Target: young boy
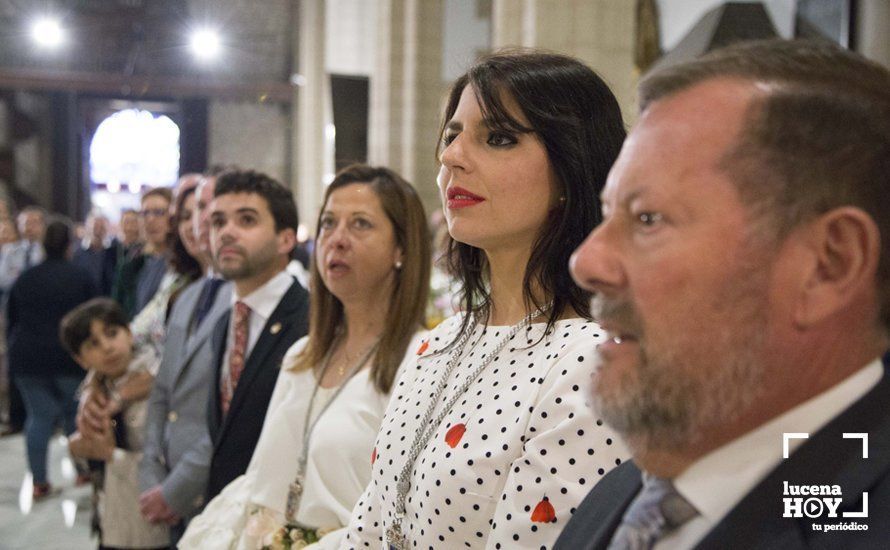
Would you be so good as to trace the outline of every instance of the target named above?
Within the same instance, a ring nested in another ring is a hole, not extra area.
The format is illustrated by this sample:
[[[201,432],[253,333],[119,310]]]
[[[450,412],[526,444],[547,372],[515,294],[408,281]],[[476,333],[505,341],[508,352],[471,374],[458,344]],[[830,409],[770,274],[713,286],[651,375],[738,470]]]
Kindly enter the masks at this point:
[[[145,377],[148,363],[154,359],[154,354],[147,350],[142,354],[134,346],[126,315],[118,303],[106,298],[98,298],[85,303],[68,313],[61,322],[60,334],[63,345],[77,363],[88,372],[83,391],[98,392],[108,399],[109,418],[99,436],[74,433],[69,439],[69,449],[74,456],[90,460],[93,467],[97,522],[101,548],[163,548],[169,544],[168,529],[163,525],[153,525],[142,518],[139,508],[138,467],[141,455],[148,391],[150,387],[133,392],[132,378]]]

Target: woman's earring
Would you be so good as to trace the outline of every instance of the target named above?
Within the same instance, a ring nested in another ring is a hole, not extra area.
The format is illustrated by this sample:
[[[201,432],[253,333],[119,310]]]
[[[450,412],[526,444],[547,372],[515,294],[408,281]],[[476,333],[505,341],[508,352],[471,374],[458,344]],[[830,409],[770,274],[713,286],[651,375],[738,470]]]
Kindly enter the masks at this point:
[[[403,264],[402,263],[400,260],[397,260],[394,265],[395,269],[397,270],[401,270]]]

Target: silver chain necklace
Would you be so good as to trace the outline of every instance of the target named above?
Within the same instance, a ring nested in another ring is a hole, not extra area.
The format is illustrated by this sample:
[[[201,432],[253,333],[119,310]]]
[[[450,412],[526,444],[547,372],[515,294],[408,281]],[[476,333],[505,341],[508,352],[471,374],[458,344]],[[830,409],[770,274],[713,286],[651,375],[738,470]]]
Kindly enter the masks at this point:
[[[329,366],[334,349],[333,345],[324,358],[319,378],[313,388],[305,416],[302,450],[298,460],[297,474],[289,486],[286,504],[285,516],[288,524],[296,524],[296,516],[299,509],[304,488],[305,471],[307,465],[310,439],[313,432],[320,419],[350,380],[370,358],[377,348],[380,340],[378,338],[363,354],[358,362],[354,364],[349,374],[340,384],[334,393],[323,406],[320,412],[310,424],[311,415],[313,410],[316,396]]]
[[[411,486],[411,471],[417,458],[448,414],[452,408],[478,377],[518,332],[530,324],[536,318],[550,309],[554,305],[552,301],[543,307],[529,314],[516,324],[469,375],[457,390],[445,404],[438,416],[433,420],[433,414],[444,392],[451,374],[458,364],[471,336],[479,324],[478,316],[474,315],[472,324],[461,336],[456,345],[455,351],[450,356],[442,377],[437,385],[433,396],[420,424],[421,428],[413,440],[405,463],[398,476],[396,485],[397,491],[395,502],[396,508],[394,522],[386,529],[386,540],[390,550],[406,550],[410,547],[408,539],[400,526],[406,513],[405,501]]]

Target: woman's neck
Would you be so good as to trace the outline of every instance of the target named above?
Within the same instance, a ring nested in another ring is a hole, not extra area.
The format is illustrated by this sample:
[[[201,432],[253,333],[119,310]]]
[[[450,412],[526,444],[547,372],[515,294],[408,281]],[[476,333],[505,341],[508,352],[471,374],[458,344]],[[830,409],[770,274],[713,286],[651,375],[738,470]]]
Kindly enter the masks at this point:
[[[344,336],[340,341],[340,345],[345,345],[350,352],[354,352],[355,348],[364,346],[370,341],[378,339],[382,333],[385,325],[389,306],[388,299],[381,299],[380,296],[390,296],[389,292],[381,292],[365,299],[355,299],[343,304],[344,310],[345,332]]]
[[[490,284],[491,310],[488,321],[488,325],[513,325],[519,322],[530,312],[526,305],[524,289],[524,278],[530,255],[530,248],[510,248],[486,253],[489,265],[490,275]],[[533,282],[532,294],[540,303],[542,300],[541,292]]]

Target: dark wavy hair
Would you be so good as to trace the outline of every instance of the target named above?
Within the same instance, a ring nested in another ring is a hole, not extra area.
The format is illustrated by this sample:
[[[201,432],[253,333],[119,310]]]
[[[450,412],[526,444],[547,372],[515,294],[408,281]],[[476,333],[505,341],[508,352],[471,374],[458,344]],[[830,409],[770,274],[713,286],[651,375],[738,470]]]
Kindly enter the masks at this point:
[[[202,274],[202,269],[200,263],[192,256],[188,252],[179,234],[179,222],[183,215],[184,205],[187,198],[196,192],[197,185],[192,185],[187,187],[181,187],[176,194],[174,210],[171,216],[170,252],[169,264],[176,272],[186,276],[191,280],[199,278]]]
[[[544,146],[560,187],[559,195],[565,199],[551,212],[538,234],[523,276],[524,299],[527,307],[539,308],[552,298],[554,307],[548,312],[548,331],[568,306],[589,319],[589,293],[574,285],[568,270],[569,258],[574,250],[601,220],[600,195],[608,173],[618,154],[626,134],[618,102],[606,83],[590,68],[572,57],[535,50],[505,50],[481,59],[454,83],[450,91],[441,126],[437,153],[441,159],[444,130],[457,108],[463,90],[471,85],[485,122],[491,129],[517,133],[535,133]],[[448,236],[444,258],[449,270],[461,283],[460,302],[465,311],[462,332],[468,327],[472,313],[490,314],[489,271],[487,259],[483,250],[455,240]],[[509,99],[515,101],[528,123],[527,127],[510,113],[506,105]],[[531,292],[535,283],[543,291],[544,304],[538,302]]]
[[[251,170],[232,169],[221,172],[217,177],[214,197],[232,193],[250,193],[257,194],[265,200],[273,217],[276,233],[286,229],[298,230],[299,221],[296,204],[291,190],[280,182],[263,173]]]

